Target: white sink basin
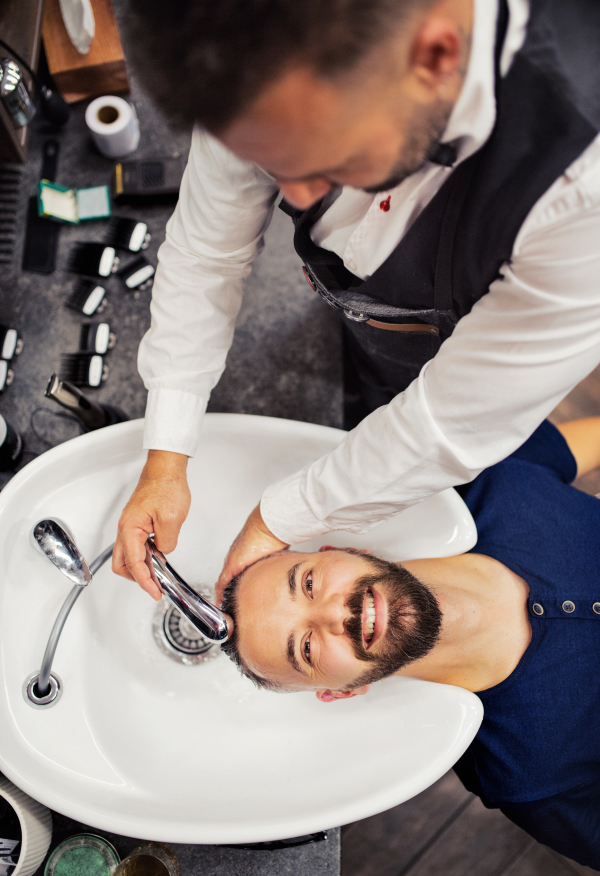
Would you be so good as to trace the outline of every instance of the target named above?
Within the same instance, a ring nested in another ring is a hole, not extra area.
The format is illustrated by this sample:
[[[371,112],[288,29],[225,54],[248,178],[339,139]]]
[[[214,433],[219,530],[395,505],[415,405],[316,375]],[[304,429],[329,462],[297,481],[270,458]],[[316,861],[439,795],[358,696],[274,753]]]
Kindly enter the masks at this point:
[[[396,677],[379,683],[368,696],[322,705],[313,694],[282,695],[255,689],[223,655],[195,667],[175,663],[160,651],[151,633],[155,604],[136,586],[113,575],[107,563],[75,605],[59,644],[54,667],[65,689],[55,706],[37,711],[23,699],[24,680],[40,666],[42,653],[56,614],[71,583],[29,545],[29,531],[42,517],[55,516],[67,523],[88,563],[114,540],[118,515],[136,483],[145,455],[141,449],[142,421],[133,421],[85,435],[50,450],[23,469],[0,494],[0,768],[16,785],[51,808],[90,825],[122,834],[164,841],[192,843],[244,843],[297,836],[360,819],[400,803],[432,784],[458,759],[473,738],[483,717],[479,698],[463,689]],[[236,415],[208,415],[199,453],[189,466],[193,505],[171,563],[193,586],[215,582],[227,548],[266,485],[333,448],[344,436],[340,431],[298,422]],[[460,553],[475,544],[475,527],[468,510],[454,491],[447,491],[391,520],[366,536],[329,535],[319,542],[361,545],[392,559]]]

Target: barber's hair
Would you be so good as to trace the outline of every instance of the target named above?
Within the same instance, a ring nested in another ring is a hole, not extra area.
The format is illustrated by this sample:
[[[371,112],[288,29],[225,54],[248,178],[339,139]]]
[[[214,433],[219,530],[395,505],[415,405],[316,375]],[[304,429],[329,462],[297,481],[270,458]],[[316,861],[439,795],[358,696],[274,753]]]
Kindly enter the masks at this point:
[[[260,93],[266,85],[294,66],[307,65],[320,77],[330,79],[342,75],[355,67],[413,11],[432,7],[434,0],[171,0],[130,0],[127,20],[128,42],[127,50],[145,86],[167,116],[180,125],[199,124],[214,132],[225,129]]]
[[[237,633],[238,627],[238,587],[245,570],[234,577],[226,587],[221,605],[221,610],[233,618],[234,626],[232,634],[228,640],[221,645],[221,649],[235,664],[244,676],[248,678],[259,688],[275,691],[281,690],[280,686],[275,682],[261,676],[251,670],[242,658],[239,651],[239,642]]]

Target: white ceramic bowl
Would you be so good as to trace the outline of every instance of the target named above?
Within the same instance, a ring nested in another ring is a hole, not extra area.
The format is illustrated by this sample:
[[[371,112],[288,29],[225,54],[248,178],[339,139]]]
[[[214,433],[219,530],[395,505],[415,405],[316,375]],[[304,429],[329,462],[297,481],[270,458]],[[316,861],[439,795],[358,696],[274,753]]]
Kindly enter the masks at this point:
[[[37,870],[44,858],[50,845],[52,830],[51,811],[26,794],[0,774],[0,794],[10,804],[17,814],[21,826],[22,838],[19,859],[12,876],[30,876]]]

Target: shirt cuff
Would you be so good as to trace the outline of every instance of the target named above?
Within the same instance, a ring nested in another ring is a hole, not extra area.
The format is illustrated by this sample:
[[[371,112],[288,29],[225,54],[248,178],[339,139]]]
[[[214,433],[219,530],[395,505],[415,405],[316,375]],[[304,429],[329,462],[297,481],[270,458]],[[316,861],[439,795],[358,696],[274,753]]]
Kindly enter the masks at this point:
[[[143,447],[147,450],[160,450],[178,453],[191,457],[195,455],[199,442],[200,431],[208,400],[192,393],[169,389],[154,389],[149,391],[146,410]]]
[[[304,469],[289,477],[269,486],[263,494],[260,504],[261,515],[266,525],[275,536],[287,544],[297,544],[319,535],[332,531],[333,527],[318,519],[309,509],[301,491],[301,483],[303,479]]]

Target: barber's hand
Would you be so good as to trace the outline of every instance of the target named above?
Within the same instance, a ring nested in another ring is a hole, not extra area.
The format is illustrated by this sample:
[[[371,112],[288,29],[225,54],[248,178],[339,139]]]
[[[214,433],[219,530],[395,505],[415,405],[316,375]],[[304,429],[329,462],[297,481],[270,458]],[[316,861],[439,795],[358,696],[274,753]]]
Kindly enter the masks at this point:
[[[162,595],[157,583],[152,578],[146,562],[146,541],[149,534],[154,533],[157,548],[165,554],[175,549],[181,527],[188,514],[191,498],[186,476],[188,456],[164,451],[151,450],[137,486],[122,514],[118,526],[118,534],[113,553],[112,568],[115,573],[135,582],[158,602]]]
[[[264,556],[289,547],[287,543],[281,541],[269,530],[262,518],[259,505],[251,513],[241,531],[233,543],[227,555],[223,569],[216,584],[215,593],[217,607],[221,604],[225,588],[233,578],[249,565]]]

